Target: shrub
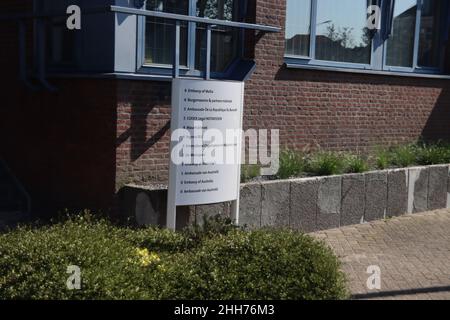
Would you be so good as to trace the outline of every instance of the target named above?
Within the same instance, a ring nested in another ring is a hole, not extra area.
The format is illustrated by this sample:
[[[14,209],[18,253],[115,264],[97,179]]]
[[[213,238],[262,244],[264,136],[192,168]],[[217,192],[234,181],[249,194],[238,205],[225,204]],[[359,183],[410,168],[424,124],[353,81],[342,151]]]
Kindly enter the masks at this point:
[[[259,165],[242,165],[241,168],[241,182],[244,183],[249,181],[260,176],[261,169]]]
[[[369,164],[363,157],[356,155],[349,154],[344,157],[344,172],[347,173],[361,173],[365,172],[369,170]]]
[[[201,224],[194,224],[188,227],[183,230],[183,234],[187,245],[186,248],[190,248],[199,246],[204,241],[211,238],[215,237],[219,235],[227,235],[234,230],[239,229],[239,227],[235,226],[230,218],[224,218],[219,215],[212,217],[205,216],[202,217],[203,220]]]
[[[305,161],[302,155],[298,153],[291,151],[283,151],[280,155],[279,170],[277,174],[278,178],[282,179],[286,179],[298,176],[304,171],[305,167]]]
[[[440,143],[439,144],[431,145],[424,144],[417,148],[417,163],[421,165],[428,165],[441,164],[450,163],[450,146]]]
[[[375,163],[376,169],[384,170],[388,168],[389,167],[391,162],[391,158],[390,154],[388,150],[384,148],[377,148],[375,152]]]
[[[128,262],[134,260],[136,248],[125,238],[120,235],[123,233],[104,222],[89,222],[79,218],[75,221],[71,220],[51,227],[44,227],[36,230],[29,228],[22,228],[16,231],[0,236],[0,299],[136,299],[140,297],[140,284],[143,280],[139,265]],[[78,265],[82,271],[82,282],[83,290],[67,290],[66,281],[69,276],[66,272],[69,265]]]
[[[266,230],[249,232],[232,227],[230,223],[216,219],[199,229],[177,233],[165,230],[151,229],[138,230],[116,227],[105,221],[78,217],[50,226],[37,228],[25,227],[0,236],[0,299],[224,299],[338,299],[347,297],[343,275],[339,270],[339,262],[328,248],[310,237],[289,231]],[[70,274],[66,274],[68,265],[78,265],[81,269],[81,290],[68,290],[65,283]]]
[[[184,256],[163,275],[160,275],[163,287],[159,292],[158,298],[165,299],[217,299],[221,300],[290,299],[302,300],[307,299],[342,299],[347,297],[343,275],[339,270],[339,263],[328,248],[309,237],[288,231],[265,231],[245,232],[234,230],[229,235],[212,238],[206,241],[202,247],[191,255]]]
[[[338,153],[328,152],[320,152],[315,154],[309,159],[308,166],[308,172],[312,174],[317,176],[321,176],[334,175],[342,173],[344,168],[344,163],[342,155]]]
[[[390,151],[391,155],[391,161],[392,165],[400,167],[408,167],[416,164],[417,151],[417,147],[414,145],[407,145],[405,146],[399,146],[394,148]]]

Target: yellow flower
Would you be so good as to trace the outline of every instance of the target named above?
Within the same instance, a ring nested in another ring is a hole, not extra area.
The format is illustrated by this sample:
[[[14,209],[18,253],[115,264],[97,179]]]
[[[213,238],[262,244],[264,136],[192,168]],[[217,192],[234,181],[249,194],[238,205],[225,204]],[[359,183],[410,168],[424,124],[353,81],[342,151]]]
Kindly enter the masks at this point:
[[[163,273],[167,271],[167,270],[164,265],[158,265],[158,267],[157,267],[159,271],[163,272]]]
[[[139,258],[139,262],[141,266],[146,267],[150,266],[152,264],[156,264],[160,262],[161,260],[157,253],[149,252],[148,249],[141,249],[137,248],[136,251],[137,254]]]

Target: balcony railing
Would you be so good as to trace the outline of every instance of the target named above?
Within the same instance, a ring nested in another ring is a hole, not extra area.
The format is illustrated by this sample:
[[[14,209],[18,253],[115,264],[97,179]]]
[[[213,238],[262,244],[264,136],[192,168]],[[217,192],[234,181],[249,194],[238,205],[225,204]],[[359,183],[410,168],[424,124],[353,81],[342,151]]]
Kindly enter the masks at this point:
[[[194,16],[184,15],[119,6],[105,6],[101,7],[83,9],[81,14],[98,14],[111,13],[150,17],[161,18],[173,21],[175,31],[174,42],[173,65],[173,77],[177,78],[180,74],[180,38],[181,22],[197,23],[206,25],[206,44],[205,79],[210,79],[211,69],[211,41],[213,29],[218,26],[237,28],[243,30],[254,30],[263,33],[272,33],[279,32],[281,29],[277,27],[271,26],[207,18]],[[51,89],[45,78],[45,49],[44,26],[43,21],[54,18],[67,16],[66,14],[56,13],[41,14],[37,13],[24,13],[18,14],[0,15],[0,21],[7,21],[18,22],[18,27],[19,45],[20,77],[29,86],[33,87],[26,79],[26,42],[25,21],[29,20],[33,20],[37,22],[37,28],[42,28],[40,41],[37,41],[38,48],[34,48],[38,56],[38,81],[45,87]]]

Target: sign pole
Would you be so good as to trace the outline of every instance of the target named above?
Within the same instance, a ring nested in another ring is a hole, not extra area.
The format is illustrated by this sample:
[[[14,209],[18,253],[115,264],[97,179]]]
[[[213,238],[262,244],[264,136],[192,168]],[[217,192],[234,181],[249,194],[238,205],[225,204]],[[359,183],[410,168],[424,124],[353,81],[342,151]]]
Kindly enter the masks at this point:
[[[237,191],[237,200],[232,201],[231,208],[231,218],[234,224],[238,226],[240,219],[239,211],[240,205],[240,188],[241,180],[240,182],[241,176],[242,154],[242,129],[239,132],[237,144],[238,144],[236,161],[239,163],[238,167],[237,172],[238,170]],[[242,83],[242,88],[241,105],[239,121],[240,121],[239,128],[243,129],[243,117],[244,95],[244,83]]]
[[[167,208],[167,216],[166,227],[171,230],[176,230],[176,211],[177,213],[176,197],[177,169],[175,164],[172,158],[172,152],[174,145],[177,142],[171,139],[170,143],[169,156],[169,181],[168,185]],[[175,90],[172,93],[172,104],[171,127],[171,134],[177,129],[177,125],[179,120],[179,111],[174,109],[178,107],[175,102],[179,100],[179,92]],[[177,82],[176,78],[173,80]]]
[[[176,173],[176,167],[172,159],[172,150],[174,142],[170,141],[169,158],[169,180],[168,187],[167,204],[167,208],[166,227],[171,230],[176,230],[176,214],[177,210],[175,188],[177,178]],[[178,80],[179,76],[180,54],[180,43],[181,23],[177,20],[175,23],[175,33],[174,46],[175,48],[173,58],[173,78]],[[177,107],[174,101],[178,101],[178,92],[173,92],[172,97],[172,105],[171,128],[171,134],[177,129],[178,119],[179,110],[174,110],[174,107]]]

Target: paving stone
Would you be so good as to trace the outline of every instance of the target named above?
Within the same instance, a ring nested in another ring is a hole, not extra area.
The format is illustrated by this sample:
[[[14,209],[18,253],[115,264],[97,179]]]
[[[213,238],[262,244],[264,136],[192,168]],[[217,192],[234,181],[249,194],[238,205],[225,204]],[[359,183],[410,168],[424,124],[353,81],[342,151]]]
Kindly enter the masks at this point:
[[[388,194],[387,209],[386,216],[390,217],[403,215],[407,212],[408,206],[408,169],[400,169],[398,170],[390,170],[388,173]]]
[[[310,233],[313,237],[325,241],[339,257],[342,263],[342,271],[346,273],[348,281],[348,287],[354,298],[365,299],[426,299],[450,299],[450,240],[450,209],[442,209],[436,211],[398,217],[383,221],[377,221],[362,225]],[[381,290],[375,291],[367,288],[367,270],[369,266],[378,266],[381,270]]]
[[[290,219],[290,181],[277,181],[273,182],[269,182],[261,184],[262,190],[262,197],[261,224],[262,226],[281,227],[285,228],[289,227]]]
[[[418,168],[413,168],[409,169],[409,176],[408,199],[408,213],[418,213],[427,211],[428,205],[428,193],[429,175],[430,171],[429,168],[423,167]]]
[[[293,180],[291,183],[291,207],[290,222],[291,228],[305,232],[317,231],[316,221],[317,215],[317,206],[319,183],[319,179],[314,178],[310,179]]]
[[[341,202],[342,186],[342,177],[337,176],[335,177],[327,177],[319,179],[318,202],[317,225],[318,230],[328,229],[335,228],[339,227],[340,223]]]
[[[447,207],[447,198],[448,182],[448,178],[449,166],[434,166],[429,168],[429,179],[428,202],[428,210],[433,210],[442,209]]]
[[[364,220],[369,222],[371,221],[380,220],[384,218],[386,214],[388,192],[387,171],[382,171],[380,172],[370,172],[365,175],[365,192],[366,196],[365,203],[365,209]]]
[[[340,226],[344,226],[358,224],[362,223],[364,218],[365,202],[365,174],[355,174],[353,175],[346,175],[342,177],[342,196],[340,222]]]
[[[241,186],[240,197],[240,205],[239,224],[242,226],[246,225],[249,229],[253,229],[261,227],[261,211],[262,209],[261,204],[262,204],[261,197],[262,188],[260,183],[252,183],[250,184],[246,184]]]

